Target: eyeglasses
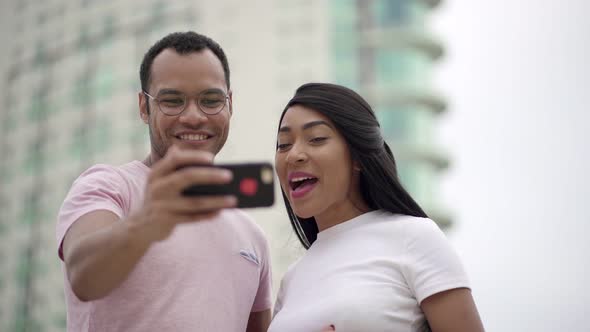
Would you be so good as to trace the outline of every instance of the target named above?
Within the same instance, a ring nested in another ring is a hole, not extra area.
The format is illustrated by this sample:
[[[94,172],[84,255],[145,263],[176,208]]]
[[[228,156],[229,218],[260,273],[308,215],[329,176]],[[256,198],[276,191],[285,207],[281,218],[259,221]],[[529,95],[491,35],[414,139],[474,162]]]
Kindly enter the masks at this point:
[[[161,90],[157,97],[153,97],[145,91],[143,91],[144,94],[156,102],[161,112],[166,115],[173,116],[180,115],[186,108],[191,98],[181,92],[173,90]],[[227,94],[220,90],[204,90],[197,95],[196,99],[198,107],[202,112],[208,115],[214,115],[219,113],[225,106],[229,98]]]

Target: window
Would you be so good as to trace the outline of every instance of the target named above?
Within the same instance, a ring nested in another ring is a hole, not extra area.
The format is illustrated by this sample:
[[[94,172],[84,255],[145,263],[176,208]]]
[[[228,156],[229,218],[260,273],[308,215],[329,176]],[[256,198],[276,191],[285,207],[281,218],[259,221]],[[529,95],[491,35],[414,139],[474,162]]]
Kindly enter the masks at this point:
[[[88,26],[84,23],[80,28],[80,32],[78,36],[78,47],[79,49],[84,51],[89,49],[91,45],[91,38]]]
[[[113,71],[111,67],[104,67],[97,71],[95,78],[95,85],[94,89],[98,98],[107,98],[112,96],[114,88],[115,81],[114,79],[114,75]]]
[[[401,50],[387,50],[381,49],[376,51],[376,73],[377,83],[383,85],[389,85],[392,83],[402,83],[407,79],[408,73],[408,56]]]
[[[90,82],[92,78],[92,74],[85,72],[77,79],[77,81],[72,92],[72,98],[73,104],[80,107],[88,105],[91,101],[93,96],[91,89],[91,85]]]
[[[80,0],[81,7],[84,8],[88,8],[91,4],[92,6],[93,0]]]
[[[381,126],[382,134],[386,139],[390,139],[397,143],[405,143],[412,129],[412,114],[411,110],[400,108],[396,109],[390,108],[376,110],[376,115]]]
[[[44,10],[40,10],[37,16],[37,22],[40,27],[44,26],[47,22],[48,18],[48,13]]]
[[[359,44],[358,46],[359,36],[357,26],[357,13],[355,0],[332,0],[331,5],[333,14],[332,19],[331,43],[332,49],[332,62],[331,75],[334,79],[336,83],[341,84],[354,89],[358,85],[359,79]]]
[[[6,163],[0,167],[0,185],[5,188],[7,187],[13,182],[14,174],[13,170]]]
[[[151,31],[158,31],[164,27],[167,19],[166,10],[167,7],[163,1],[157,1],[152,5],[151,22],[152,24],[149,25]]]
[[[17,126],[18,121],[17,120],[18,109],[8,107],[5,111],[2,118],[2,129],[4,133],[8,134],[14,131]]]
[[[38,40],[36,44],[35,53],[33,62],[35,66],[41,66],[47,63],[47,51],[44,43],[42,40]]]
[[[431,111],[424,107],[410,105],[405,107],[379,109],[376,113],[382,129],[382,133],[385,138],[401,144],[408,144],[414,146],[427,146],[431,144],[432,140],[434,118]]]
[[[337,83],[348,87],[354,89],[357,85],[359,81],[359,62],[357,53],[352,50],[333,50],[334,54],[332,58],[332,76]]]
[[[21,69],[20,65],[15,63],[9,69],[7,75],[6,81],[7,85],[9,85],[15,81],[20,77],[22,68]]]
[[[413,165],[407,160],[402,159],[404,158],[399,158],[400,156],[396,154],[396,150],[392,147],[394,156],[395,157],[398,171],[398,175],[402,184],[410,193],[414,199],[418,199],[415,197],[416,191],[416,187],[418,183],[417,176],[417,170],[413,168]]]
[[[94,147],[93,150],[99,153],[106,151],[110,147],[111,143],[111,128],[112,126],[109,120],[103,118],[96,121],[93,129],[92,146]]]
[[[5,136],[4,136],[2,141],[0,141],[1,146],[0,150],[3,156],[2,161],[3,165],[9,169],[11,169],[11,165],[10,163],[14,162],[16,154],[14,150],[16,145],[12,142],[8,142],[11,141],[9,137]]]
[[[89,144],[88,133],[88,127],[83,124],[76,129],[73,133],[71,140],[70,148],[68,149],[71,159],[78,160],[87,160],[91,153]]]
[[[45,89],[41,88],[33,94],[31,101],[29,105],[28,117],[29,121],[38,122],[42,121],[46,119],[49,112],[49,106],[47,102],[47,98],[46,96],[47,92]]]
[[[102,41],[104,45],[111,45],[114,37],[117,33],[116,19],[113,15],[109,14],[110,15],[106,15],[103,19],[103,41]]]
[[[43,148],[44,140],[43,142],[44,137],[38,137],[33,143],[30,147],[28,152],[25,158],[23,168],[26,173],[30,175],[39,173],[43,169],[44,161]]]
[[[407,24],[411,17],[411,7],[414,0],[375,0],[373,9],[375,17],[375,21],[378,26],[386,26]]]

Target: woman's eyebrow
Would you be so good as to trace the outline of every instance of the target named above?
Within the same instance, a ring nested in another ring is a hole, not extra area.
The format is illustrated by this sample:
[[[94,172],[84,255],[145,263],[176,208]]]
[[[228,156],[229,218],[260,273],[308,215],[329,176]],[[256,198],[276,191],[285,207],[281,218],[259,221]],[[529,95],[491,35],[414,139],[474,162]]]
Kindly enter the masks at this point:
[[[325,121],[321,120],[316,120],[318,121],[312,121],[305,124],[302,127],[303,130],[306,130],[319,125],[324,125],[329,127],[329,128],[333,129],[333,128],[330,124]],[[287,126],[284,126],[279,129],[279,132],[289,132],[291,131],[291,127]]]

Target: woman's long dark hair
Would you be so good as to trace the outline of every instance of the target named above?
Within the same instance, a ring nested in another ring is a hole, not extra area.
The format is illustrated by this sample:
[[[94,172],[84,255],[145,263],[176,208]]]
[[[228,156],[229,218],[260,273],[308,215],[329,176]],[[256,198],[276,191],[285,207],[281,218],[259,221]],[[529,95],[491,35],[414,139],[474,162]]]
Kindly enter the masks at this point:
[[[347,143],[352,157],[360,166],[360,191],[363,199],[372,210],[382,209],[395,214],[401,214],[427,218],[426,214],[403,187],[399,180],[395,160],[391,150],[383,138],[378,121],[371,107],[360,95],[348,88],[334,84],[322,83],[307,83],[297,89],[294,96],[286,105],[279,121],[279,127],[286,112],[291,106],[300,105],[318,112],[330,119]],[[286,195],[282,191],[285,206],[293,228],[303,246],[308,249],[317,238],[318,228],[314,217],[306,218],[299,218],[292,209]]]

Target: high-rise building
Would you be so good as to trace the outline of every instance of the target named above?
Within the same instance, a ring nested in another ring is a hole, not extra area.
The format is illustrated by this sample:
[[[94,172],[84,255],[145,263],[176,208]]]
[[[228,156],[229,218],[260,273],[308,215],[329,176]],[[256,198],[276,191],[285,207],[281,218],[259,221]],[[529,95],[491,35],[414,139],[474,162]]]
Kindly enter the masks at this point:
[[[353,88],[367,98],[379,117],[383,133],[394,152],[402,181],[431,217],[444,227],[450,224],[450,217],[439,201],[436,186],[440,171],[448,166],[448,161],[444,153],[434,142],[436,118],[446,107],[446,103],[430,86],[431,70],[435,62],[443,53],[443,48],[427,29],[427,16],[431,8],[439,4],[437,0],[351,0],[303,1],[281,2],[278,27],[281,34],[278,46],[279,71],[277,81],[289,91],[294,91],[298,84],[314,79],[321,78]]]
[[[55,0],[43,2],[24,1],[3,4],[0,16],[4,56],[0,61],[0,253],[0,331],[63,331],[65,324],[62,271],[56,254],[55,224],[57,211],[72,182],[84,169],[97,162],[119,164],[134,158],[143,159],[149,150],[148,133],[138,116],[137,101],[139,64],[148,47],[168,32],[194,30],[210,36],[221,43],[230,61],[234,107],[229,140],[217,160],[272,160],[279,116],[283,106],[300,84],[310,81],[331,81],[349,86],[368,98],[380,117],[384,133],[397,158],[403,182],[436,221],[447,224],[448,218],[437,202],[436,187],[438,170],[447,164],[433,144],[433,130],[436,114],[444,109],[445,103],[430,91],[429,74],[433,61],[442,54],[441,46],[430,37],[425,26],[428,10],[438,1],[402,0],[344,0],[168,1],[75,1]],[[279,199],[276,204],[272,209],[250,211],[269,235],[273,257],[275,284],[300,250]]]

